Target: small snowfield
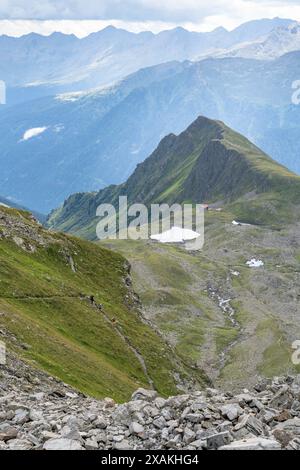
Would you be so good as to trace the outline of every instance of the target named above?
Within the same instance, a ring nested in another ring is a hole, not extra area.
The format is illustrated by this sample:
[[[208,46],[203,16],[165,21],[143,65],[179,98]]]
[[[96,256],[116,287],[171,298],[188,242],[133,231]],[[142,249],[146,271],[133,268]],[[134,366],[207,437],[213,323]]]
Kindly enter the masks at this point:
[[[172,227],[171,229],[160,234],[152,235],[150,238],[157,241],[161,243],[183,243],[187,241],[193,240],[201,236],[200,235],[200,234],[196,232],[189,229],[185,229],[178,227]]]
[[[264,266],[264,262],[262,260],[258,260],[253,258],[254,259],[250,259],[252,260],[246,262],[247,265],[251,268],[257,268],[262,267]]]

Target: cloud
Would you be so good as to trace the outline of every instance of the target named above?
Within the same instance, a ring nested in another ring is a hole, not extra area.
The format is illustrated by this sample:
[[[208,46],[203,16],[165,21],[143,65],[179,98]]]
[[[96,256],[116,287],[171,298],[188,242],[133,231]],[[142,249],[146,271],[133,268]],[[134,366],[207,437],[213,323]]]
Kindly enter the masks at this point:
[[[90,19],[136,21],[162,21],[169,22],[202,21],[211,16],[233,15],[233,16],[246,14],[251,11],[257,10],[274,15],[272,11],[285,11],[287,15],[291,10],[299,6],[299,0],[213,0],[209,2],[201,0],[99,0],[0,0],[0,18],[5,19]]]
[[[26,141],[43,133],[49,128],[45,127],[38,127],[36,128],[28,129],[24,134],[22,140],[22,141]]]
[[[0,7],[0,17],[3,19],[99,19],[106,20],[113,19],[131,21],[145,21],[149,20],[172,21],[188,21],[192,18],[201,19],[209,14],[215,14],[220,7],[228,6],[229,2],[224,0],[215,0],[211,2],[209,6],[205,4],[199,4],[199,0],[164,0],[164,3],[160,0],[66,0],[26,0],[1,0]]]
[[[56,20],[64,21],[64,24],[60,23],[44,24],[49,35],[48,30],[54,27],[54,30],[73,27],[73,32],[81,37],[95,30],[97,20],[98,22],[97,30],[109,24],[135,31],[150,29],[155,32],[178,25],[195,30],[209,30],[221,25],[231,29],[246,21],[262,18],[272,18],[276,16],[300,20],[300,0],[212,0],[208,2],[204,0],[72,0],[0,0],[0,19],[13,20]],[[4,34],[3,23],[0,22],[0,33]],[[82,20],[92,20],[92,22],[82,22]]]

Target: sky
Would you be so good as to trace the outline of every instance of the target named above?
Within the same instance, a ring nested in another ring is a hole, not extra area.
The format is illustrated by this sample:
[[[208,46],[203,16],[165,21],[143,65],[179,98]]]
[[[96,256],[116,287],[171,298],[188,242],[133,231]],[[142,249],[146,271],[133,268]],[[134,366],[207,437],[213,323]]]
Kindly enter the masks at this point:
[[[247,21],[256,19],[277,17],[290,18],[300,21],[300,0],[0,0],[0,34],[20,35],[32,32],[37,32],[41,34],[49,34],[56,30],[66,33],[73,33],[80,37],[103,28],[110,24],[136,32],[147,30],[155,32],[180,26],[190,30],[201,31],[209,31],[221,25],[230,30]]]

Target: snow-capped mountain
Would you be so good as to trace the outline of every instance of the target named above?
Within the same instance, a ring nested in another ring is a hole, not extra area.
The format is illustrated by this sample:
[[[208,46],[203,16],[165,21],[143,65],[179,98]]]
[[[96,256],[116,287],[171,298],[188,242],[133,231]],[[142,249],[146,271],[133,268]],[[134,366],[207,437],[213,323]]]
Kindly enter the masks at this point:
[[[262,60],[271,60],[281,56],[287,53],[300,50],[300,23],[296,22],[284,26],[276,28],[266,35],[252,42],[248,42],[242,45],[236,46],[224,55],[234,57],[239,57]]]
[[[112,27],[108,27],[83,39],[79,39],[73,35],[65,35],[61,33],[55,33],[47,37],[36,34],[30,34],[19,38],[0,36],[0,78],[6,82],[7,88],[7,99],[8,105],[34,98],[64,92],[85,90],[90,88],[109,85],[142,68],[151,66],[170,61],[198,60],[203,57],[212,56],[226,52],[233,48],[240,49],[242,44],[257,41],[279,27],[284,29],[290,27],[294,21],[276,18],[272,20],[252,21],[244,24],[230,32],[223,28],[218,28],[212,32],[204,33],[189,32],[181,27],[155,34],[148,32],[136,34]]]

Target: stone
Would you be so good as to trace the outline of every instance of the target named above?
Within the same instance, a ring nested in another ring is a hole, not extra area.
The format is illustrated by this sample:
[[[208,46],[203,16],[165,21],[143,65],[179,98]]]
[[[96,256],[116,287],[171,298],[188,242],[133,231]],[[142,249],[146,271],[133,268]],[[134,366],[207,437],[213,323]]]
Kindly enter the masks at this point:
[[[158,418],[153,421],[153,425],[158,428],[161,429],[165,428],[167,424],[166,425],[166,420],[162,417],[160,417]]]
[[[287,450],[300,450],[300,439],[298,438],[296,438],[292,440],[287,447]]]
[[[207,449],[210,450],[215,450],[219,448],[220,447],[227,445],[231,442],[231,437],[229,432],[225,430],[225,432],[218,433],[208,437],[207,440]]]
[[[147,405],[143,410],[143,412],[146,416],[153,417],[153,418],[158,416],[160,415],[160,410],[155,406],[151,406]],[[163,413],[161,413],[163,417],[164,416],[165,418],[165,414]],[[162,412],[164,411],[163,409]]]
[[[66,450],[70,449],[87,450],[157,450],[161,449],[176,450],[215,450],[219,449],[232,450],[269,450],[277,449],[300,450],[300,377],[278,377],[269,382],[264,391],[257,392],[244,389],[239,395],[229,392],[223,393],[213,389],[200,392],[193,391],[165,399],[157,396],[155,391],[141,389],[134,394],[134,399],[118,406],[112,399],[98,400],[75,392],[65,384],[37,371],[33,373],[28,365],[22,370],[17,369],[12,375],[13,367],[10,362],[9,367],[1,366],[0,401],[0,450],[22,450],[33,449]],[[39,381],[32,380],[36,374]]]
[[[41,433],[42,441],[44,442],[50,439],[54,439],[59,438],[59,435],[56,433],[51,432],[47,431],[42,431]]]
[[[290,393],[289,388],[287,385],[283,385],[274,396],[270,402],[270,406],[272,407],[279,408],[283,408],[290,409],[292,405],[293,401],[292,397]]]
[[[158,397],[154,400],[154,405],[158,408],[163,408],[166,404],[166,400],[164,398]]]
[[[199,440],[194,441],[190,443],[190,446],[197,450],[200,449],[206,448],[207,446],[207,442],[204,440],[199,439]]]
[[[114,449],[117,450],[121,451],[126,450],[131,450],[132,448],[132,447],[128,440],[125,439],[120,442],[115,443],[114,445]]]
[[[296,436],[300,435],[300,418],[296,417],[295,418],[288,420],[277,425],[275,429],[283,430],[291,433]]]
[[[37,401],[40,401],[44,399],[45,393],[41,392],[37,393],[33,395],[32,396],[33,399]]]
[[[262,379],[259,383],[254,386],[254,388],[258,393],[265,391],[271,384],[272,383],[270,379]]]
[[[131,399],[134,400],[132,401],[137,400],[153,401],[158,397],[158,393],[156,392],[157,391],[140,388],[138,390],[133,393]]]
[[[235,431],[238,431],[243,428],[247,428],[247,430],[255,435],[259,436],[263,434],[264,430],[262,423],[256,418],[252,415],[246,415],[242,417],[234,428]]]
[[[189,444],[194,441],[195,441],[196,433],[191,430],[187,428],[184,433],[183,437],[183,441],[187,444]]]
[[[29,450],[33,448],[33,444],[29,441],[25,439],[15,439],[8,441],[8,443],[7,443],[10,450],[19,451],[25,450]]]
[[[253,396],[248,393],[244,393],[236,396],[236,398],[241,406],[244,404],[248,404],[252,402],[253,400]]]
[[[282,422],[286,421],[290,419],[292,419],[292,417],[291,413],[287,410],[283,410],[273,419],[278,422]]]
[[[190,413],[185,416],[185,420],[189,422],[197,424],[197,423],[201,423],[204,419],[204,415],[202,414],[196,413],[194,414]]]
[[[116,405],[115,401],[113,399],[106,397],[104,400],[104,405],[105,409],[114,408]]]
[[[218,433],[221,433],[226,431],[230,431],[232,428],[232,423],[229,421],[224,421],[224,422],[219,425],[218,425],[217,429]]]
[[[13,418],[14,423],[21,425],[29,421],[30,419],[28,410],[19,408],[15,411],[15,415],[14,420]]]
[[[211,398],[220,394],[219,390],[211,388],[207,388],[206,391],[206,393],[207,397]]]
[[[93,421],[93,424],[96,428],[101,429],[106,429],[107,427],[107,422],[105,418],[99,416],[98,418],[97,416],[97,419]]]
[[[265,410],[263,414],[263,421],[267,424],[268,424],[272,421],[273,421],[276,416],[276,411],[270,410]]]
[[[90,438],[86,440],[84,445],[87,450],[98,450],[99,446],[97,441],[93,439]]]
[[[120,442],[124,440],[124,435],[116,435],[112,437],[112,440],[115,442]]]
[[[239,451],[243,450],[247,451],[252,450],[256,451],[263,450],[281,450],[281,445],[276,441],[271,439],[259,438],[250,438],[252,439],[247,439],[233,442],[230,444],[220,447],[219,450],[225,451],[230,450],[234,450]]]
[[[131,424],[130,422],[129,428],[130,434],[136,435],[140,437],[144,437],[144,427],[140,424],[136,422],[132,422]]]
[[[221,407],[220,410],[223,416],[228,418],[231,421],[233,421],[239,417],[243,412],[242,408],[238,405],[234,404],[229,404]]]
[[[74,427],[65,426],[61,431],[61,436],[67,439],[80,441],[81,440],[81,436],[78,430]]]
[[[43,419],[43,415],[42,411],[39,411],[31,409],[29,413],[29,419],[32,421],[41,421]]]
[[[42,449],[47,450],[83,450],[83,448],[80,442],[75,440],[63,438],[60,438],[56,439],[51,439],[45,442]]]
[[[273,433],[274,436],[277,441],[280,442],[283,448],[286,448],[288,445],[293,439],[293,435],[290,433],[286,431],[278,429],[275,429]]]
[[[260,411],[264,409],[264,405],[262,404],[260,400],[256,399],[253,399],[250,404],[251,409],[252,408],[256,408]]]
[[[17,437],[18,433],[18,429],[17,429],[13,427],[9,427],[4,431],[6,432],[0,432],[0,441],[4,441],[5,442],[9,440],[14,439]]]

